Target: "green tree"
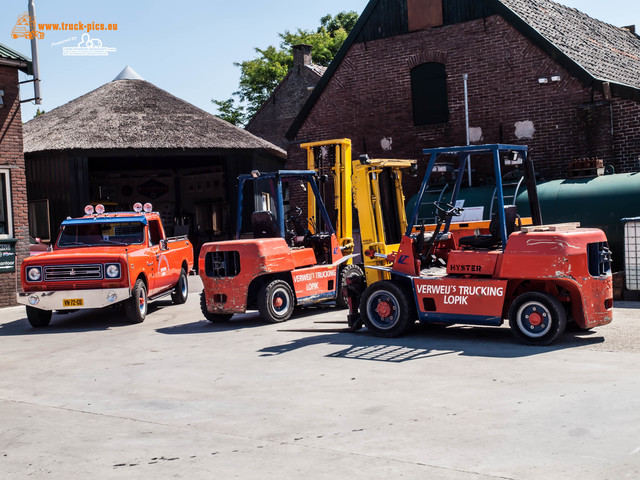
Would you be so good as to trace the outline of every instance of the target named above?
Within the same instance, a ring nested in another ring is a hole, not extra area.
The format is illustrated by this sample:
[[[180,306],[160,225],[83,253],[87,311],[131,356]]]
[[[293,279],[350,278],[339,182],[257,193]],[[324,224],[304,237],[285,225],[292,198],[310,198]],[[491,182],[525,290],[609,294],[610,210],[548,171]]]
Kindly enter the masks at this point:
[[[40,108],[38,108],[34,116],[34,118],[35,118],[47,112],[44,110],[40,110]]]
[[[223,119],[235,125],[243,125],[251,118],[268,98],[293,65],[293,56],[291,46],[299,44],[308,44],[312,46],[312,59],[314,63],[323,66],[327,67],[340,48],[358,19],[358,13],[352,12],[341,12],[334,16],[328,14],[320,19],[320,25],[315,31],[298,29],[294,32],[287,31],[278,34],[281,40],[279,47],[269,46],[263,49],[255,47],[258,57],[251,60],[234,63],[239,68],[241,73],[238,89],[229,100],[219,100],[213,99],[212,103],[218,106],[218,116]],[[240,100],[236,106],[235,99]]]

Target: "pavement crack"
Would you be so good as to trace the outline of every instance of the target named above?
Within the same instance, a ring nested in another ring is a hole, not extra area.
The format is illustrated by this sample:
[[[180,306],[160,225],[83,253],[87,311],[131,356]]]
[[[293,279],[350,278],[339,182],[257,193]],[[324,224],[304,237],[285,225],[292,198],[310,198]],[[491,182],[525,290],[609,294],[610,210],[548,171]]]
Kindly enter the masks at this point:
[[[300,442],[304,437],[297,437],[292,441],[278,441],[247,436],[236,435],[191,425],[178,425],[134,418],[125,416],[108,414],[52,405],[0,397],[0,401],[43,408],[48,408],[81,414],[122,420],[186,431],[200,431],[237,439],[256,442],[260,444],[267,443],[273,445],[284,445],[311,450],[318,450],[341,455],[377,459],[401,464],[418,466],[448,471],[478,475],[485,478],[504,480],[515,480],[511,477],[507,477],[482,473],[474,471],[424,463],[415,461],[410,461],[361,453],[305,444]],[[162,458],[152,459],[151,463],[158,460],[173,461],[179,458]],[[138,464],[120,463],[113,467],[134,466]],[[213,456],[222,452],[213,452]],[[262,448],[266,445],[262,445],[257,448]]]

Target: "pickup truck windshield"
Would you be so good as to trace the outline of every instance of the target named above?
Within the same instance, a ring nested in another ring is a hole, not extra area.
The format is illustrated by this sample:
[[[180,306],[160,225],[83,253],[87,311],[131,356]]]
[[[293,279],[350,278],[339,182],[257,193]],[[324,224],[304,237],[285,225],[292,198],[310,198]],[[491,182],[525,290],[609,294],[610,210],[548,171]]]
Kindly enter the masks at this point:
[[[119,222],[115,223],[103,222],[100,223],[69,225],[64,226],[58,242],[58,246],[63,247],[67,247],[89,245],[118,245],[141,244],[144,240],[144,224],[137,222]]]

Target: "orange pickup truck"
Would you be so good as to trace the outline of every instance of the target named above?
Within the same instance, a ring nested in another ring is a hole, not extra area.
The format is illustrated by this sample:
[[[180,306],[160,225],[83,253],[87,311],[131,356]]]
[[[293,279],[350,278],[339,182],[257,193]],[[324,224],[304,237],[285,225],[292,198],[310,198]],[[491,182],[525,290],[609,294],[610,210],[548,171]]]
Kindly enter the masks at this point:
[[[148,301],[170,295],[175,304],[183,304],[188,296],[187,274],[193,268],[193,247],[186,237],[166,238],[160,216],[152,211],[152,206],[148,203],[143,206],[138,202],[134,207],[134,212],[105,213],[102,205],[87,206],[83,217],[63,221],[56,241],[49,252],[26,258],[21,265],[21,291],[16,294],[18,303],[26,305],[28,321],[35,328],[48,326],[54,310],[61,312],[78,309],[99,308],[120,304],[124,306],[127,318],[134,323],[142,322],[146,318]]]

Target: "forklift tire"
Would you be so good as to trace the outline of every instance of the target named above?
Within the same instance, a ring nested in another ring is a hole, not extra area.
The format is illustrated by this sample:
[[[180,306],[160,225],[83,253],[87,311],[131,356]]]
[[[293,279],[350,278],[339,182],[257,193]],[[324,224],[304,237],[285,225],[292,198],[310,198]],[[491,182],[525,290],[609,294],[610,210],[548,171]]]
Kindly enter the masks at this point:
[[[515,337],[524,344],[542,346],[552,344],[565,330],[567,321],[565,311],[561,303],[553,296],[544,292],[528,292],[522,294],[515,299],[509,309],[509,321],[510,327]]]
[[[203,315],[209,322],[214,323],[221,323],[228,322],[232,317],[234,313],[226,313],[218,314],[212,313],[207,310],[205,291],[203,290],[200,296],[200,303],[201,311]]]
[[[257,299],[258,309],[262,318],[272,323],[278,323],[288,320],[292,315],[295,305],[295,299],[293,291],[288,283],[282,280],[274,280],[263,285],[260,290]]]
[[[30,306],[26,306],[27,318],[30,324],[34,328],[41,328],[46,327],[49,325],[52,315],[52,311],[43,310]]]
[[[339,277],[336,301],[337,307],[344,309],[348,308],[348,302],[347,297],[342,294],[346,285],[347,278],[354,276],[359,276],[364,277],[364,272],[360,266],[351,264],[345,266],[340,270]]]
[[[177,305],[185,303],[187,299],[188,295],[188,280],[187,275],[184,269],[181,269],[180,276],[178,281],[171,296],[172,302]]]
[[[138,279],[135,284],[131,292],[131,298],[126,300],[125,311],[127,319],[132,323],[141,323],[145,320],[148,309],[148,300],[146,287],[142,279]]]
[[[376,336],[390,338],[399,336],[405,333],[414,325],[416,318],[412,299],[402,288],[392,281],[384,280],[373,284],[366,289],[363,295],[360,306],[361,317],[369,330],[373,332]]]

